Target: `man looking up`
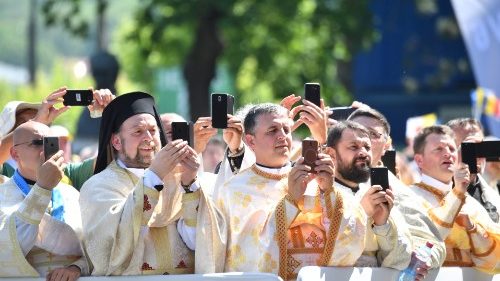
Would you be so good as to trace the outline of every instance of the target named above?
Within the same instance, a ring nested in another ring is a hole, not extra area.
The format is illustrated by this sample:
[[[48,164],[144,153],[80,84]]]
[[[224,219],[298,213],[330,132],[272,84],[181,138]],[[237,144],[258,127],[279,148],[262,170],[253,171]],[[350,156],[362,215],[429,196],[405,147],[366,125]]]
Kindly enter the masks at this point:
[[[463,163],[457,163],[458,155],[453,133],[448,126],[431,126],[423,129],[414,139],[415,160],[422,174],[422,181],[410,187],[417,195],[424,199],[423,206],[440,231],[440,235],[446,244],[447,252],[444,266],[450,266],[473,267],[489,273],[500,273],[500,266],[498,260],[500,256],[500,229],[498,224],[492,222],[486,210],[474,199],[466,193],[470,180],[469,168]]]
[[[17,168],[12,178],[0,186],[0,237],[2,248],[0,255],[0,276],[6,277],[37,276],[47,276],[47,280],[75,280],[82,274],[88,274],[88,267],[83,254],[79,238],[82,230],[79,206],[78,202],[79,194],[73,187],[60,182],[63,175],[64,164],[63,151],[59,151],[48,159],[44,161],[43,148],[43,137],[49,135],[49,129],[46,125],[32,121],[28,121],[16,128],[13,133],[13,145],[11,149],[11,156],[17,163]]]
[[[484,178],[482,174],[486,165],[486,158],[480,158],[476,160],[478,165],[477,169],[478,173],[474,174],[471,174],[471,182],[467,188],[469,195],[476,199],[486,210],[489,214],[492,220],[497,223],[499,222],[500,212],[500,196],[493,189]],[[455,136],[455,142],[457,147],[460,148],[462,142],[466,141],[478,143],[484,141],[484,136],[481,124],[476,119],[468,118],[458,118],[449,121],[447,124],[453,131]],[[458,154],[458,160],[461,161],[461,154]]]

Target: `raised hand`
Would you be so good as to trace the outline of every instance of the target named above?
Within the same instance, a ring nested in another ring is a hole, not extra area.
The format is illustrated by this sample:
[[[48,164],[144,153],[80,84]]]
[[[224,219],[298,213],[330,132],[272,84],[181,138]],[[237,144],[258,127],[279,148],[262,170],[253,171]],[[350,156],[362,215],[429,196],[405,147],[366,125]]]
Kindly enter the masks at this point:
[[[212,127],[212,117],[199,117],[193,126],[194,136],[194,149],[197,153],[201,153],[205,150],[206,146],[210,139],[217,134],[217,129]]]
[[[44,124],[49,125],[60,115],[69,109],[69,106],[64,106],[59,108],[55,108],[54,105],[59,104],[63,102],[63,97],[66,93],[67,87],[61,87],[53,92],[43,100],[41,105],[36,115],[33,120]]]
[[[382,225],[386,223],[393,205],[394,199],[394,194],[392,193],[392,189],[388,189],[384,192],[381,186],[377,185],[374,185],[366,192],[361,201],[362,206],[368,216],[373,218],[375,225]]]
[[[335,166],[333,161],[330,155],[322,153],[318,153],[318,160],[315,161],[315,166],[314,170],[316,171],[316,179],[321,190],[326,191],[333,187],[333,181],[335,173]]]
[[[468,167],[468,165],[464,163],[459,163],[456,168],[453,176],[455,185],[454,188],[461,194],[465,194],[465,193],[470,182],[470,173]]]
[[[316,140],[321,144],[326,143],[327,133],[327,121],[328,117],[324,109],[324,102],[321,98],[321,107],[319,107],[307,100],[303,100],[304,105],[300,105],[292,109],[291,114],[292,119],[298,114],[300,114],[300,118],[296,121],[292,129],[293,130],[299,126],[303,123],[307,125],[311,132],[312,137]]]
[[[157,153],[154,158],[149,168],[152,171],[162,179],[167,175],[183,160],[187,157],[190,152],[189,147],[187,142],[179,139],[174,141],[170,142]]]
[[[36,181],[37,185],[45,189],[50,190],[57,186],[64,174],[65,163],[64,162],[64,151],[60,150],[47,160],[44,159],[44,155],[43,150],[40,154],[40,160],[41,164],[37,171],[37,176]]]
[[[227,145],[231,153],[236,153],[242,146],[243,125],[240,119],[232,115],[228,114],[228,128],[224,129],[223,132],[223,138]]]
[[[182,164],[183,171],[181,175],[181,182],[184,186],[192,182],[195,178],[197,173],[200,166],[200,160],[196,151],[192,148],[188,146],[187,149],[187,155],[184,159],[180,161],[181,166]]]
[[[93,92],[93,99],[92,104],[88,106],[88,109],[92,117],[99,117],[101,116],[104,109],[115,97],[111,92],[109,89],[104,89],[94,90],[90,88]]]
[[[304,194],[308,183],[316,176],[310,173],[311,169],[309,166],[303,164],[305,158],[301,157],[295,164],[291,170],[288,177],[288,193],[292,200],[296,201],[300,199]]]

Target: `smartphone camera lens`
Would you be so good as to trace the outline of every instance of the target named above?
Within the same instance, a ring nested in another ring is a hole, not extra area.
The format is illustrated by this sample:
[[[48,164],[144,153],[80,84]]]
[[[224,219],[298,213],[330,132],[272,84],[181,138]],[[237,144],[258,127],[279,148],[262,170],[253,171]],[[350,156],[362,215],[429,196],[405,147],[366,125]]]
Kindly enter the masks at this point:
[[[222,98],[220,97],[222,96],[218,96],[218,101],[220,102]]]

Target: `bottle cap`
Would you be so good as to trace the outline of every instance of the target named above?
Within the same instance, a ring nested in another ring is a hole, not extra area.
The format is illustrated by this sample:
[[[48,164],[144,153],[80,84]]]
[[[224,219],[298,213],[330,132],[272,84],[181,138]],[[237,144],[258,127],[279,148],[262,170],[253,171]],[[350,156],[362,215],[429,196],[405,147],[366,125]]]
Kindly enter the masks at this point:
[[[429,248],[432,248],[433,247],[433,243],[429,242],[426,242],[426,246]]]

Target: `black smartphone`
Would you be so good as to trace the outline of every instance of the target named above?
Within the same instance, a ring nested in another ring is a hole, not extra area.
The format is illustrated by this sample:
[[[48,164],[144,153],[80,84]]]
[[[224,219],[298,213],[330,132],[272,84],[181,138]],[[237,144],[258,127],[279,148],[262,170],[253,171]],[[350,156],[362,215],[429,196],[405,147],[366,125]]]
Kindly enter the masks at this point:
[[[462,162],[468,165],[470,173],[478,173],[477,166],[477,158],[486,158],[487,161],[497,161],[500,157],[500,141],[485,141],[477,143],[469,142],[465,142],[461,143],[461,150]]]
[[[227,114],[234,114],[234,96],[226,93],[213,93],[211,96],[211,106],[212,128],[220,128],[224,129],[227,128],[227,118],[228,120]]]
[[[391,171],[395,176],[396,174],[396,151],[392,149],[391,150],[387,150],[383,156],[382,155],[381,159],[385,167],[387,167],[389,171]]]
[[[193,123],[191,122],[172,122],[171,127],[172,125],[172,140],[181,139],[188,142],[189,146],[194,147],[193,130]]]
[[[318,142],[315,140],[303,140],[302,143],[302,155],[304,158],[304,162],[302,163],[311,167],[311,173],[317,173],[314,171],[315,165],[316,167],[315,162],[318,158]]]
[[[66,90],[66,94],[63,97],[63,104],[66,106],[87,106],[91,104],[93,100],[93,94],[92,90]]]
[[[469,171],[471,173],[473,173],[477,174],[477,168],[476,147],[476,143],[470,142],[464,142],[462,143],[461,144],[461,154],[462,162],[468,165]]]
[[[304,86],[304,90],[305,94],[304,98],[309,101],[320,107],[320,101],[321,97],[320,92],[320,84],[318,83],[305,83]]]
[[[376,185],[380,185],[383,189],[385,191],[388,187],[389,189],[388,169],[387,167],[373,167],[371,168],[370,169],[370,174],[371,184],[372,186]]]
[[[357,108],[349,107],[335,107],[329,109],[333,112],[332,113],[330,116],[330,118],[331,118],[338,121],[346,120],[356,109]]]
[[[57,137],[43,137],[43,147],[45,160],[47,160],[59,151],[59,138]]]

